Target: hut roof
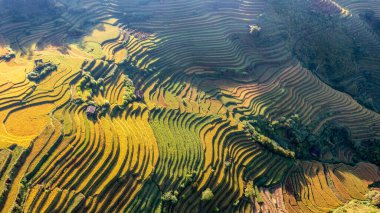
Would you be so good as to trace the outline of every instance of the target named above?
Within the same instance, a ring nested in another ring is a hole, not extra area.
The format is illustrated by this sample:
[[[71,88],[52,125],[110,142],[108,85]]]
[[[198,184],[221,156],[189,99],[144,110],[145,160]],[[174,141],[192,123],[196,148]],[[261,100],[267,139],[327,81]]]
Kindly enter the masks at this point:
[[[93,114],[95,113],[96,109],[96,107],[92,105],[91,105],[87,107],[86,112],[86,113]]]

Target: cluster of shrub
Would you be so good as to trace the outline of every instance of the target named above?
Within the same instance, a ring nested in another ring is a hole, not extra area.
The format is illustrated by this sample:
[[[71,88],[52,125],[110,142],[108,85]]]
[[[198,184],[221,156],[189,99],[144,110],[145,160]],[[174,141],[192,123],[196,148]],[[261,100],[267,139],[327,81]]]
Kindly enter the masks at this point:
[[[85,97],[89,100],[93,100],[92,96],[95,95],[99,94],[99,92],[104,92],[104,79],[102,78],[96,79],[92,76],[90,72],[87,72],[83,71],[82,73],[82,77],[78,83],[77,86],[77,90],[78,96],[82,96],[82,93],[85,91],[89,92],[88,93],[88,97]]]
[[[88,106],[92,106],[96,107],[97,114],[104,115],[110,110],[110,104],[108,100],[104,100],[102,104],[94,102],[94,96],[96,96],[100,93],[103,94],[105,90],[105,79],[101,78],[96,79],[90,72],[82,71],[82,75],[76,86],[76,89],[78,98],[74,100],[76,104],[81,104],[85,102]],[[135,88],[132,80],[127,76],[129,75],[124,74],[124,83],[125,91],[123,95],[123,101],[122,105],[118,105],[116,109],[122,109],[129,104],[139,99],[139,97],[136,97]]]
[[[10,52],[3,55],[0,55],[0,61],[2,60],[9,61],[17,56],[16,55],[13,51],[10,51]]]
[[[96,114],[103,115],[104,115],[108,112],[110,108],[110,104],[108,100],[103,100],[102,104],[94,102],[93,100],[93,96],[97,95],[100,93],[104,93],[105,87],[105,82],[103,78],[100,78],[96,79],[92,76],[90,72],[88,72],[82,71],[82,76],[77,85],[77,94],[80,98],[76,100],[75,100],[77,104],[80,104],[84,102],[89,106],[94,106],[96,109]],[[87,96],[83,98],[83,96],[84,91]]]
[[[289,117],[283,117],[277,120],[270,120],[262,116],[254,116],[247,118],[244,122],[247,130],[251,135],[253,140],[258,142],[274,152],[290,158],[298,158],[305,159],[313,158],[320,159],[322,154],[327,150],[330,150],[336,146],[349,140],[349,133],[346,128],[340,127],[334,124],[327,124],[320,133],[315,133],[307,126],[302,124],[298,115],[293,115]]]
[[[168,212],[169,207],[174,205],[178,203],[178,197],[181,193],[182,194],[180,198],[185,199],[190,195],[191,191],[187,191],[187,194],[185,191],[186,187],[191,186],[195,191],[198,186],[198,184],[194,182],[196,177],[198,173],[194,171],[191,171],[186,174],[183,179],[179,186],[178,190],[174,190],[168,191],[162,194],[161,198],[162,204],[162,208],[163,212]],[[214,194],[212,190],[209,187],[202,191],[202,192],[200,200],[205,203],[213,199],[214,198]]]
[[[348,141],[350,142],[349,144],[353,150],[355,150],[356,155],[357,155],[355,160],[359,160],[359,159],[367,161],[375,164],[379,166],[380,166],[380,140],[378,139],[373,139],[369,140],[361,140],[363,141],[352,140]]]
[[[170,205],[174,205],[178,202],[178,198],[176,197],[180,194],[179,193],[178,191],[168,191],[161,196],[161,200],[163,204],[163,209],[162,207],[163,212],[168,212],[168,208]],[[202,193],[201,196],[201,201],[206,202],[207,202],[213,199],[214,198],[214,194],[210,188],[206,188]]]
[[[260,144],[278,154],[280,154],[286,157],[293,158],[295,157],[295,153],[292,151],[287,149],[282,146],[274,139],[276,137],[273,137],[275,130],[271,122],[268,121],[261,118],[253,118],[253,119],[246,122],[245,123],[246,130],[250,133],[253,140],[260,143]]]
[[[328,123],[318,132],[313,132],[311,128],[301,123],[299,115],[293,115],[289,117],[283,117],[277,120],[270,120],[262,116],[253,116],[243,119],[246,129],[251,135],[253,140],[259,143],[270,150],[276,153],[289,158],[310,159],[322,160],[322,155],[327,152],[332,152],[341,146],[345,146],[351,149],[354,154],[353,161],[355,162],[364,160],[380,166],[380,142],[378,139],[364,140],[356,140],[351,137],[348,129],[335,123]]]
[[[244,188],[244,199],[250,199],[254,198],[255,201],[260,205],[264,203],[263,199],[260,194],[259,191],[258,186],[253,184],[253,182],[251,181],[249,182],[248,182]]]
[[[380,192],[376,190],[371,190],[366,194],[366,198],[370,201],[370,203],[373,205],[379,208],[380,206]]]
[[[135,94],[135,88],[133,84],[133,81],[126,75],[125,74],[124,83],[125,91],[123,95],[123,105],[129,105],[127,104],[131,103],[137,99],[137,98]]]
[[[56,65],[49,61],[48,62],[44,62],[41,60],[36,60],[35,62],[35,66],[33,70],[27,74],[27,78],[31,81],[38,82],[42,80],[48,75],[52,72],[57,70],[57,65]]]
[[[193,187],[197,187],[198,186],[194,183],[197,172],[193,171],[189,171],[191,172],[187,172],[187,173],[184,177],[178,188],[178,190],[170,191],[165,192],[161,197],[161,201],[163,202],[163,207],[165,208],[171,205],[177,204],[178,200],[179,191],[183,191],[186,187],[192,185],[193,183]],[[183,194],[182,196],[185,200],[186,196],[187,195]]]

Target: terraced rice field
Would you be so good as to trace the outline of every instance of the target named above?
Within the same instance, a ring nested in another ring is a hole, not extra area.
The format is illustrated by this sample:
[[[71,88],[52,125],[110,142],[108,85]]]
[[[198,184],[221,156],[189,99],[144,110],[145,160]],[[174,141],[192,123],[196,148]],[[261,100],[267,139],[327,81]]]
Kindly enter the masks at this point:
[[[380,140],[380,115],[355,101],[350,95],[332,88],[294,57],[282,35],[284,26],[271,26],[263,24],[263,30],[270,34],[268,42],[260,43],[249,33],[250,25],[257,24],[261,16],[272,9],[266,0],[145,0],[109,0],[105,1],[83,0],[80,4],[82,12],[67,11],[37,26],[27,20],[12,22],[9,14],[0,14],[0,42],[11,46],[17,54],[11,61],[0,60],[0,206],[3,212],[210,212],[327,212],[355,199],[364,200],[370,184],[380,180],[380,173],[376,165],[365,162],[354,163],[352,149],[339,146],[334,162],[287,158],[254,141],[241,120],[247,116],[261,115],[272,120],[298,113],[303,123],[317,133],[330,121],[347,127],[354,140]],[[358,18],[359,11],[372,8],[379,17],[380,7],[375,1],[315,0],[313,7],[327,14],[338,15],[357,24],[353,29],[364,33],[373,44],[373,51],[378,51],[379,37],[370,31],[365,23]],[[28,79],[27,74],[33,69],[35,60],[54,63],[59,68],[36,83]],[[368,57],[360,69],[373,71],[374,78],[378,78],[379,62],[376,57]],[[89,32],[78,39],[67,33],[81,29],[88,23],[93,25]],[[162,198],[168,192],[175,194],[176,202],[166,201]],[[212,200],[202,199],[207,188],[213,192]],[[88,106],[94,106],[97,112],[93,116]],[[129,80],[133,82],[134,91],[130,94]],[[248,193],[248,186],[252,186],[254,192]]]

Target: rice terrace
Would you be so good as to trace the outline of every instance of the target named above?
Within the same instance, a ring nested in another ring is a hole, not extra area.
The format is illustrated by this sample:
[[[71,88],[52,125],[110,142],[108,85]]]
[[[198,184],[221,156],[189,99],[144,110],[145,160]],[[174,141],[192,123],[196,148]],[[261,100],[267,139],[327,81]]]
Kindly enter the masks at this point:
[[[291,213],[296,212],[380,212],[380,0],[0,0],[0,212],[203,212]]]

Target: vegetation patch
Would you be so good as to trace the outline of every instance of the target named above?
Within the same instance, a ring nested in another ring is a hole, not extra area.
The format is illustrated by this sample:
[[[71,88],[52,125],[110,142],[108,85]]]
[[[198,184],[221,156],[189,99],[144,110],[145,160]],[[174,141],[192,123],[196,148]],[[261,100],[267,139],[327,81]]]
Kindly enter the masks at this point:
[[[54,71],[56,71],[58,66],[49,61],[47,62],[45,62],[41,59],[39,59],[34,61],[34,65],[35,65],[33,70],[27,74],[27,76],[30,81],[39,82],[45,78]]]
[[[358,160],[362,159],[366,161],[371,162],[377,165],[380,165],[380,140],[378,139],[371,139],[369,140],[349,140],[347,144],[348,145],[352,147],[356,152],[358,157],[356,160],[358,161]]]
[[[124,75],[124,83],[125,91],[123,95],[123,105],[129,105],[127,104],[131,103],[137,99],[136,95],[135,86],[134,88],[133,81],[127,76],[129,75]]]
[[[14,58],[16,57],[16,55],[14,51],[10,48],[1,48],[0,46],[0,63],[3,60],[8,62],[9,61]]]
[[[91,74],[90,72],[82,71],[82,76],[76,86],[77,95],[81,101],[85,102],[94,100],[94,96],[104,92],[104,79],[102,78],[95,79]]]
[[[352,138],[347,128],[340,126],[335,123],[329,123],[323,126],[321,131],[314,133],[310,127],[303,124],[302,123],[298,115],[293,115],[289,117],[283,117],[278,120],[270,120],[262,116],[255,116],[243,119],[246,129],[251,135],[253,140],[276,153],[289,158],[308,159],[314,159],[329,162],[339,162],[336,157],[338,149],[340,146],[352,148],[354,162],[358,162],[362,160],[370,162],[380,166],[380,143],[378,139],[364,140],[356,140]],[[324,154],[333,155],[330,160],[323,159]]]
[[[371,202],[367,201],[351,200],[353,201],[351,201],[343,206],[338,208],[331,212],[334,213],[375,213],[380,211],[380,209],[377,207],[371,204]]]
[[[211,201],[214,197],[214,195],[211,189],[209,188],[205,189],[202,193],[202,195],[201,200],[204,201]]]
[[[178,192],[176,191],[174,192],[170,191],[165,193],[161,196],[161,198],[164,207],[169,205],[173,205],[177,203],[178,202],[177,195],[178,197]]]
[[[274,152],[290,158],[311,159],[309,158],[320,159],[323,154],[340,144],[345,143],[349,140],[349,133],[345,128],[332,125],[328,125],[319,133],[315,133],[307,126],[302,123],[298,115],[293,115],[289,117],[283,117],[278,120],[269,120],[262,116],[257,116],[251,117],[244,121],[247,130],[251,135],[253,140],[258,142]]]

